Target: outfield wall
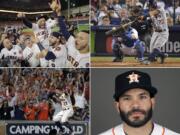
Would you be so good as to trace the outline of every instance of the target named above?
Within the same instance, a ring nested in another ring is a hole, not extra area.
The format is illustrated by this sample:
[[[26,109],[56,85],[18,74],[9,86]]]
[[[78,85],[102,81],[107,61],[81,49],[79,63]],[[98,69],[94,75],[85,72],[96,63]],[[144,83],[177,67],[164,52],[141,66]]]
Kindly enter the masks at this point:
[[[59,128],[53,123],[55,122],[49,121],[1,121],[0,124],[0,135],[48,135],[51,129],[57,129],[55,130],[59,131]],[[80,122],[70,122],[71,125],[74,132],[74,135],[89,135],[89,133],[88,122],[84,122],[82,121]],[[69,133],[69,129],[64,126],[63,125],[64,131],[64,133],[68,134]]]
[[[91,38],[92,36],[91,43],[91,51],[92,55],[99,56],[105,56],[112,55],[112,36],[106,36],[105,33],[107,31],[111,29],[112,29],[113,26],[92,26],[91,29]],[[176,56],[174,57],[180,56],[180,26],[174,26],[169,28],[169,39],[165,46],[163,48],[162,46],[162,51],[167,53],[171,56]],[[148,46],[146,52],[149,52]]]

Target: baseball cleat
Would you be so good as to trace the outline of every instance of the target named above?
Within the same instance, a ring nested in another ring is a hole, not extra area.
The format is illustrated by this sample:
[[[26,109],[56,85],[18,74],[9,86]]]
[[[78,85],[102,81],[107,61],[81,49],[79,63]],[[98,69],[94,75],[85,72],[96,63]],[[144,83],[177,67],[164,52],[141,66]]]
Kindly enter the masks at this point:
[[[120,58],[116,58],[112,60],[114,61],[112,62],[122,62],[124,60]]]
[[[160,57],[160,63],[163,64],[165,59],[166,57],[167,59],[168,55],[169,54],[165,53],[161,56]]]
[[[148,60],[143,60],[141,63],[145,65],[149,65],[151,62],[147,59]]]

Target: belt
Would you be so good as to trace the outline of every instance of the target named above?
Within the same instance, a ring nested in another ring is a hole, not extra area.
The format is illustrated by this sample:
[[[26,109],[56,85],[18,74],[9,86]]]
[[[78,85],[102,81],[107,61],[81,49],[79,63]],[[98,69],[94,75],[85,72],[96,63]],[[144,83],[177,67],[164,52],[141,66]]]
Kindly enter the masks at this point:
[[[155,30],[155,32],[163,32],[167,30],[165,29],[161,30]]]
[[[69,110],[71,108],[65,108],[62,110]]]

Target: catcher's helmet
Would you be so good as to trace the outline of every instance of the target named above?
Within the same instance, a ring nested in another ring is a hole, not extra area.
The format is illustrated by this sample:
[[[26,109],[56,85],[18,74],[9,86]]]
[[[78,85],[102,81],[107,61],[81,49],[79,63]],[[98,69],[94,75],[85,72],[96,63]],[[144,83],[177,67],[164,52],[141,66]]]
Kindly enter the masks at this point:
[[[124,19],[122,20],[121,21],[122,26],[123,25],[129,23],[130,21],[130,19]]]

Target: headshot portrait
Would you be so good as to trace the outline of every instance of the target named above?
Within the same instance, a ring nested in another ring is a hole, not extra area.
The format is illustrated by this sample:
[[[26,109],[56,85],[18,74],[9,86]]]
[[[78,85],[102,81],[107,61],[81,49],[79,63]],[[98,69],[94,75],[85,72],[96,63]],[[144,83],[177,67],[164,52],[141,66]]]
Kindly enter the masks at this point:
[[[91,77],[92,85],[91,87],[92,91],[92,98],[91,102],[92,106],[91,112],[92,112],[91,116],[92,134],[105,135],[116,135],[120,134],[125,135],[180,135],[180,127],[179,129],[180,122],[176,119],[180,113],[180,109],[177,107],[180,100],[178,97],[179,93],[180,86],[178,83],[179,73],[178,69],[162,69],[164,68],[155,69],[151,68],[147,69],[117,69],[92,69],[92,79]]]

